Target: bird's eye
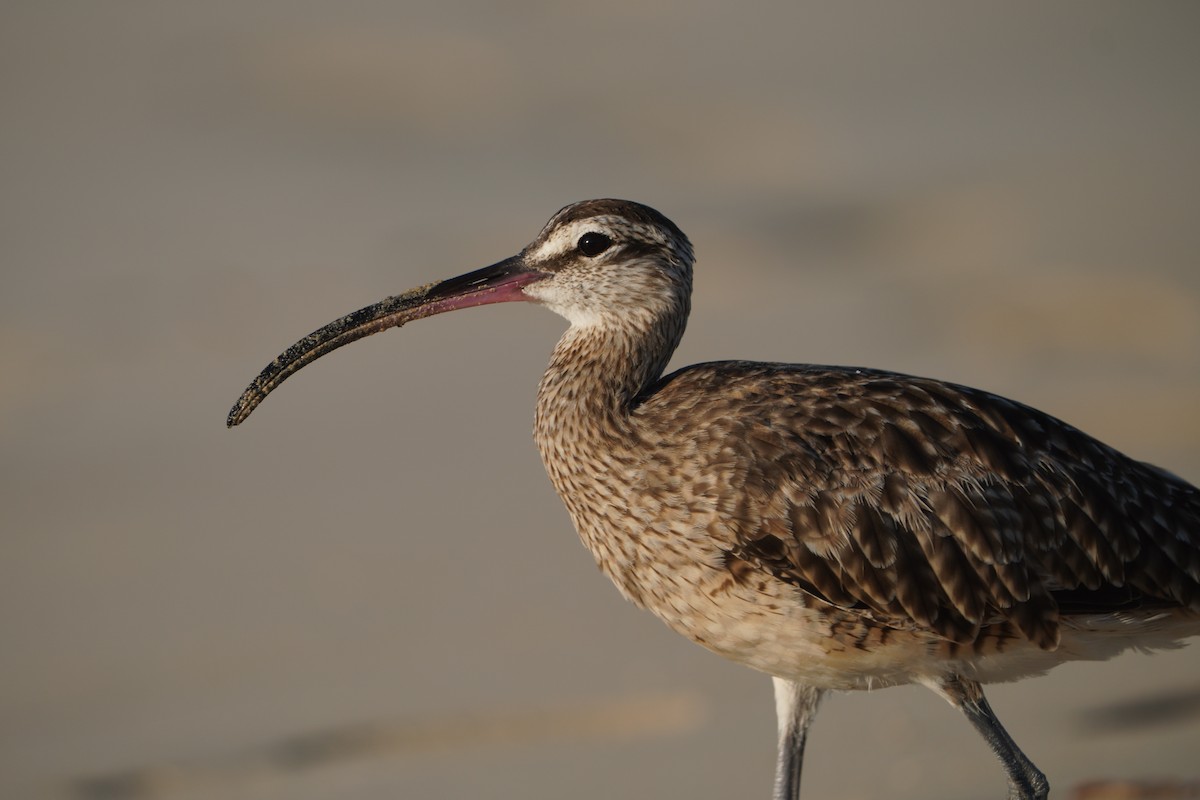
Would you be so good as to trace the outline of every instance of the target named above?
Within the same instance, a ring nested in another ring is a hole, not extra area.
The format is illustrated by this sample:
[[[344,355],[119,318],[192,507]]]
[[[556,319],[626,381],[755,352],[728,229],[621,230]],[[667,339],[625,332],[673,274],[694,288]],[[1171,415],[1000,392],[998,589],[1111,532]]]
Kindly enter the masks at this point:
[[[583,255],[590,257],[594,257],[600,254],[609,248],[612,244],[612,240],[607,236],[601,233],[595,232],[589,232],[582,235],[578,241],[577,248]]]

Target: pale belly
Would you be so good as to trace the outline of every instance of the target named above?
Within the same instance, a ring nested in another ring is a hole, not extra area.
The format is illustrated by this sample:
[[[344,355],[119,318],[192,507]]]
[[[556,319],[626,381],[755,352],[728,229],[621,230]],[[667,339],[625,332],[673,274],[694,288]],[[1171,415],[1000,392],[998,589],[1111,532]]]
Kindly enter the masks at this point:
[[[769,576],[739,583],[728,570],[707,563],[720,561],[717,553],[695,558],[664,558],[653,563],[634,558],[613,558],[614,553],[596,553],[598,564],[627,599],[652,612],[675,631],[711,651],[770,675],[824,688],[844,690],[865,689],[916,682],[929,673],[929,650],[937,643],[927,635],[878,626],[836,609],[833,614],[807,605],[798,590]]]
[[[780,583],[780,594],[765,594],[740,587],[728,587],[718,581],[715,592],[697,591],[646,603],[647,608],[677,632],[713,652],[770,675],[821,688],[844,690],[871,689],[920,681],[929,671],[929,639],[918,634],[870,625],[844,614],[832,615],[797,603],[792,588]]]
[[[1048,651],[1013,633],[985,630],[976,642],[955,644],[928,632],[884,626],[854,613],[810,602],[796,588],[768,576],[738,582],[727,569],[708,565],[716,556],[685,560],[665,559],[653,563],[625,561],[617,571],[612,560],[597,558],[598,563],[627,598],[655,614],[673,630],[713,652],[767,674],[819,688],[838,690],[868,690],[912,683],[928,684],[943,676],[959,675],[986,683],[1009,681],[1040,674],[1068,660],[1105,660],[1129,648],[1170,648],[1197,632],[1200,622],[1195,615],[1181,613],[1138,619],[1108,614],[1063,620],[1061,645]]]

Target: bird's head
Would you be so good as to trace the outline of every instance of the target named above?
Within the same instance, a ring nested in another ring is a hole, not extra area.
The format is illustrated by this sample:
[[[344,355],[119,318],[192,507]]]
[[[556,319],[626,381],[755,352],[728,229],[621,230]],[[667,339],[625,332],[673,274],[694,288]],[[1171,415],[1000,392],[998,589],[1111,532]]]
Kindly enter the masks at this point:
[[[575,327],[606,325],[645,327],[660,317],[677,318],[680,332],[690,304],[693,254],[689,240],[675,224],[652,208],[629,201],[605,199],[577,202],[558,211],[534,240],[518,254],[483,269],[423,286],[348,314],[301,339],[279,356],[250,384],[228,415],[227,425],[238,425],[287,377],[323,355],[360,338],[428,316],[473,306],[516,301],[539,302],[564,317]]]
[[[633,202],[616,200],[592,200],[566,206],[551,218],[536,239],[525,248],[519,256],[525,268],[548,276],[524,288],[526,298],[544,305],[577,326],[627,322],[671,312],[688,304],[691,288],[693,253],[689,240],[675,224],[654,209]]]

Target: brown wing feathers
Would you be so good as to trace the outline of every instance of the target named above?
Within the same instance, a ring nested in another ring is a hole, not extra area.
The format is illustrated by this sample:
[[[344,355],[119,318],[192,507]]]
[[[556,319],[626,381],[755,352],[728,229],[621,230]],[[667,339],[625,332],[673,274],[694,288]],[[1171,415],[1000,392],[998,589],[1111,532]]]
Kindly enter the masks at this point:
[[[698,366],[665,378],[657,393],[726,399],[728,408],[704,409],[688,403],[689,416],[711,414],[721,432],[754,456],[736,461],[753,467],[736,476],[745,507],[738,510],[729,553],[757,565],[816,599],[900,629],[923,628],[954,642],[973,642],[986,626],[1007,622],[1036,644],[1049,649],[1058,643],[1060,613],[1129,608],[1141,603],[1175,604],[1200,609],[1200,501],[1193,486],[1133,461],[1051,417],[987,393],[932,381],[861,370],[725,362]],[[653,392],[642,402],[661,408]]]

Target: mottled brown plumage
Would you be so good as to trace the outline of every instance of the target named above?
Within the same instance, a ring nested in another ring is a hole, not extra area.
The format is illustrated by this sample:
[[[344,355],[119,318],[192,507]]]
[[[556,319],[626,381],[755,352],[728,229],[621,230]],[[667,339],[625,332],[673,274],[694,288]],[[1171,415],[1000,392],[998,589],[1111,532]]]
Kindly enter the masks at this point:
[[[1200,631],[1200,492],[1164,470],[1134,461],[1051,416],[977,389],[875,370],[734,361],[694,365],[662,378],[667,361],[682,337],[690,305],[693,248],[677,226],[651,208],[623,201],[599,200],[564,207],[520,255],[483,270],[391,299],[343,318],[301,341],[260,374],[229,416],[236,425],[283,379],[319,355],[369,333],[442,311],[504,300],[532,300],[571,321],[539,386],[534,435],[548,472],[586,546],[624,595],[697,643],[774,676],[779,706],[781,755],[775,796],[796,798],[805,733],[824,691],[918,682],[929,686],[963,710],[1005,764],[1012,797],[1046,797],[1047,783],[995,720],[978,684],[1039,673],[1065,660],[1106,658],[1129,647],[1166,647]]]

